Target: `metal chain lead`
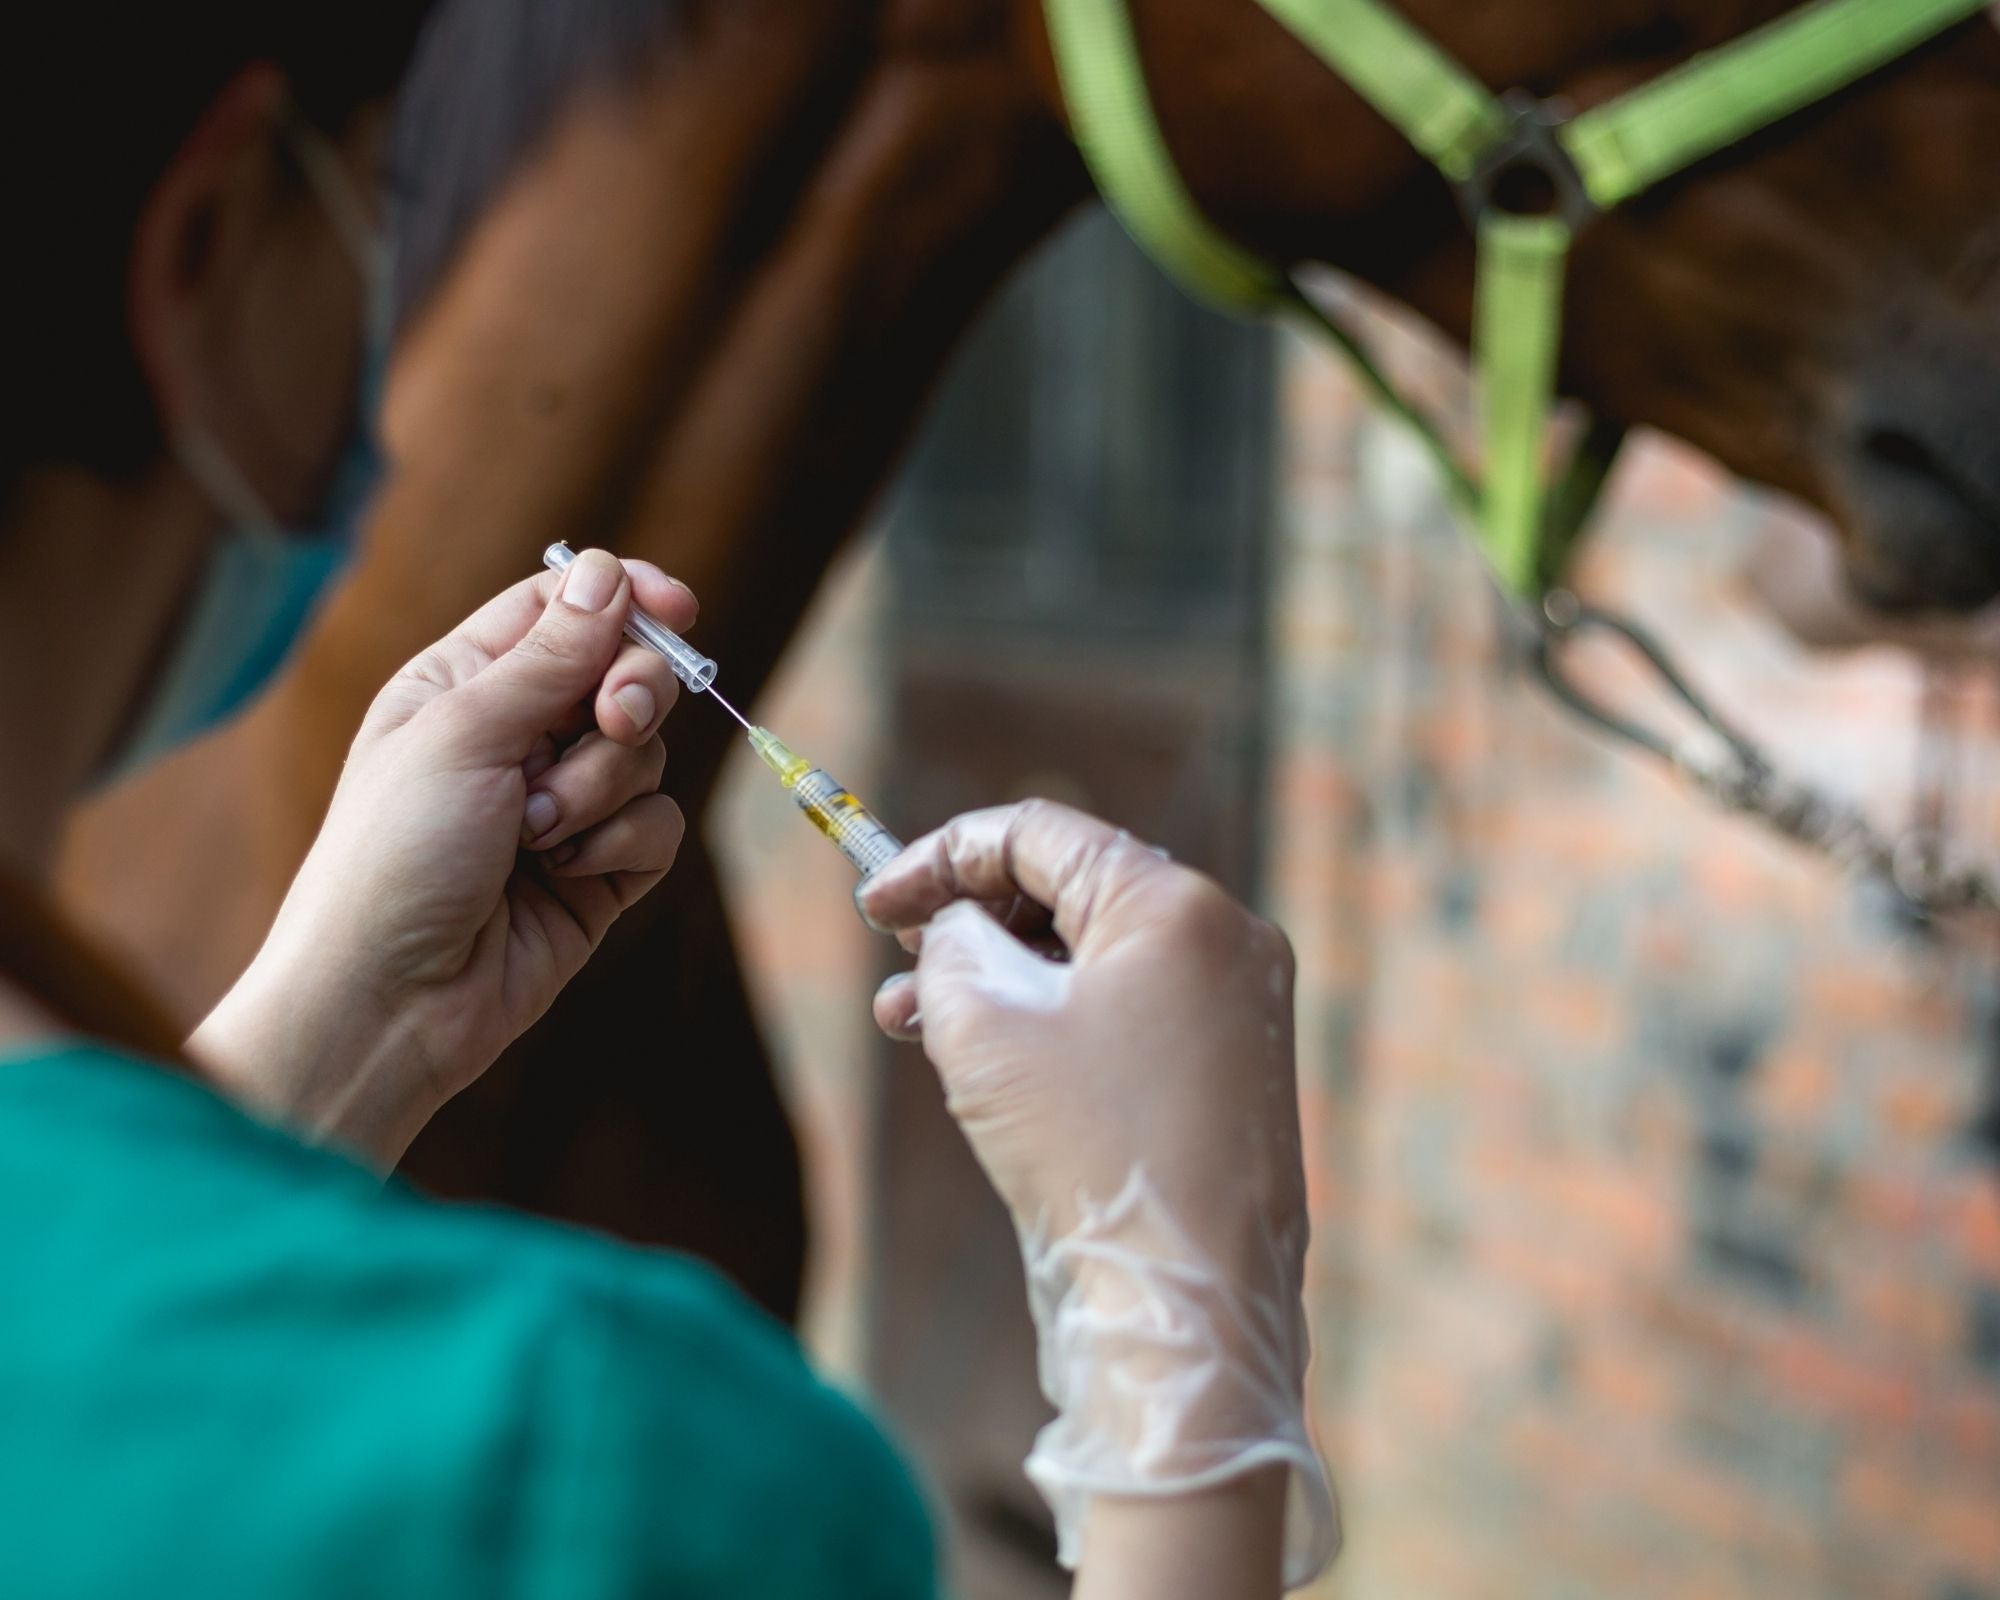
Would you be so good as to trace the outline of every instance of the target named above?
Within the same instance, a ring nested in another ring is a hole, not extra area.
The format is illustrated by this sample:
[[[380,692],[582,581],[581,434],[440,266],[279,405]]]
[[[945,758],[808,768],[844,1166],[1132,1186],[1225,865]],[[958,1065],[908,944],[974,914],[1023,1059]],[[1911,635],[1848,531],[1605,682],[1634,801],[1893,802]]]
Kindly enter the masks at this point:
[[[2000,886],[1991,874],[1954,859],[1938,833],[1927,829],[1909,829],[1891,837],[1876,826],[1858,807],[1800,780],[1787,778],[1762,761],[1747,761],[1732,748],[1719,757],[1690,744],[1677,747],[1671,762],[1700,790],[1726,809],[1759,819],[1780,834],[1819,852],[1857,876],[1872,875],[1887,880],[1911,906],[1931,916],[2000,910]]]
[[[1756,745],[1732,726],[1691,686],[1652,636],[1625,616],[1584,604],[1567,590],[1555,590],[1544,601],[1544,626],[1535,636],[1529,651],[1537,673],[1560,702],[1596,727],[1670,765],[1721,807],[1759,820],[1778,833],[1829,858],[1856,876],[1875,876],[1890,884],[1911,908],[1929,917],[2000,913],[2000,877],[1958,859],[1935,830],[1914,828],[1892,836],[1879,829],[1855,804],[1779,772]],[[1603,633],[1626,645],[1697,719],[1704,731],[1693,737],[1674,739],[1615,713],[1581,690],[1558,662],[1560,647],[1587,630]]]

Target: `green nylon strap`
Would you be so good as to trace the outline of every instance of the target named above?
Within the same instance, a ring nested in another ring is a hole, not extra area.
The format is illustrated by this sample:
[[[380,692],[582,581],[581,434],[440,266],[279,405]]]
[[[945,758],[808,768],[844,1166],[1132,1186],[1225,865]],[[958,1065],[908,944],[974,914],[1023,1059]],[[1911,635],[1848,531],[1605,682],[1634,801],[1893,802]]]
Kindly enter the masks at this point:
[[[1396,12],[1374,0],[1260,0],[1266,10],[1325,61],[1446,177],[1459,182],[1470,175],[1479,156],[1507,130],[1508,120],[1494,95]]]
[[[1486,443],[1483,488],[1458,462],[1437,426],[1404,398],[1352,334],[1327,317],[1278,270],[1232,243],[1209,223],[1185,188],[1154,116],[1124,0],[1043,0],[1049,34],[1075,139],[1100,192],[1142,248],[1199,299],[1235,312],[1289,308],[1335,342],[1379,401],[1410,426],[1438,464],[1453,502],[1472,522],[1495,573],[1515,595],[1531,599],[1555,578],[1604,480],[1624,430],[1596,419],[1562,479],[1548,492],[1542,460],[1559,346],[1569,227],[1558,219],[1489,213],[1480,220],[1474,361],[1482,376]],[[1598,207],[1608,207],[1876,69],[1987,5],[1989,0],[1813,0],[1799,10],[1568,123],[1557,134]],[[1513,124],[1502,103],[1381,0],[1260,0],[1261,4],[1406,136],[1448,179],[1463,180]]]
[[[1484,552],[1503,586],[1518,596],[1539,593],[1544,523],[1545,471],[1542,457],[1552,403],[1566,263],[1572,235],[1566,223],[1555,217],[1513,215],[1494,211],[1479,222],[1474,354],[1482,383],[1485,495],[1480,527]]]
[[[1533,562],[1519,562],[1517,573],[1507,579],[1511,593],[1532,602],[1558,581],[1619,455],[1627,431],[1623,422],[1593,416],[1563,471],[1545,497]],[[1284,309],[1343,352],[1373,399],[1407,427],[1433,461],[1451,506],[1477,534],[1480,548],[1498,574],[1486,512],[1489,504],[1433,422],[1415,407],[1381,368],[1365,344],[1305,294],[1294,289]],[[1528,391],[1531,401],[1538,388],[1545,418],[1550,397],[1530,365],[1518,387]],[[1489,410],[1503,403],[1489,372],[1484,402]],[[1541,433],[1538,428],[1532,449],[1519,452],[1524,460],[1540,461]],[[1546,285],[1528,296],[1547,305],[1551,296]],[[1534,525],[1534,512],[1524,509],[1520,518],[1530,530]],[[1532,493],[1542,493],[1537,481]]]
[[[1283,276],[1215,231],[1189,195],[1158,128],[1124,0],[1048,0],[1045,15],[1074,137],[1099,191],[1144,251],[1198,298],[1228,310],[1259,311],[1273,306],[1284,294]]]
[[[1946,29],[1985,10],[1990,0],[1818,0],[1726,45],[1702,53],[1650,83],[1576,117],[1560,134],[1595,203],[1607,209],[1874,71]]]
[[[1046,15],[1073,133],[1097,187],[1141,247],[1197,298],[1229,310],[1261,312],[1279,306],[1328,339],[1343,352],[1372,396],[1406,425],[1434,462],[1453,508],[1473,527],[1495,573],[1511,592],[1531,598],[1544,565],[1535,525],[1542,504],[1541,453],[1561,292],[1562,253],[1503,248],[1510,263],[1497,315],[1482,315],[1482,327],[1507,326],[1516,332],[1500,342],[1498,368],[1485,365],[1487,417],[1505,419],[1498,440],[1489,434],[1489,489],[1484,495],[1433,421],[1409,401],[1356,337],[1283,277],[1229,241],[1210,225],[1186,190],[1156,123],[1124,0],[1049,0]],[[1463,111],[1478,90],[1452,88],[1429,100],[1438,110],[1427,125],[1447,143],[1486,120]],[[1606,464],[1593,462],[1591,472],[1564,481],[1579,526],[1590,497],[1578,488],[1601,481]],[[1421,74],[1404,73],[1400,89],[1374,83],[1385,102],[1413,110],[1415,100],[1395,101]],[[1550,350],[1538,363],[1525,335],[1541,328]],[[1388,15],[1370,5],[1338,0],[1355,17]],[[1537,287],[1530,279],[1539,267],[1555,274]],[[1399,24],[1398,37],[1427,45]]]

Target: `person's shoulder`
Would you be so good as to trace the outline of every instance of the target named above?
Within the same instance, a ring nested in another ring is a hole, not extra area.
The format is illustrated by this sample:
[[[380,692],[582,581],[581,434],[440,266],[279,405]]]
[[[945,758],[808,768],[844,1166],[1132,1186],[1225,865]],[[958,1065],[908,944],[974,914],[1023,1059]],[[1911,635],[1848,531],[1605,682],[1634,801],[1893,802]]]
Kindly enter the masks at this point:
[[[523,1592],[920,1596],[933,1592],[929,1520],[908,1471],[872,1421],[814,1374],[791,1334],[706,1265],[496,1208],[438,1202],[251,1120],[195,1083],[117,1054],[84,1048],[0,1066],[0,1207],[40,1221],[12,1231],[0,1263],[69,1321],[16,1320],[0,1349],[70,1350],[81,1296],[93,1344],[122,1353],[106,1370],[137,1395],[168,1370],[202,1374],[201,1393],[171,1385],[206,1435],[254,1434],[275,1413],[290,1418],[284,1449],[295,1470],[327,1483],[319,1516],[378,1533],[416,1516],[465,1562],[502,1558]],[[467,1522],[460,1537],[444,1532],[487,1503],[511,1507],[503,1556]],[[277,1498],[265,1509],[274,1527],[305,1512]],[[360,1478],[339,1466],[362,1458],[373,1464]]]
[[[681,1257],[633,1249],[567,1230],[521,1224],[515,1238],[532,1262],[513,1288],[537,1306],[535,1378],[527,1411],[538,1447],[528,1492],[538,1533],[572,1575],[579,1551],[594,1551],[627,1581],[686,1594],[851,1595],[913,1600],[934,1594],[935,1556],[928,1512],[908,1466],[871,1418],[813,1371],[792,1334],[707,1267]]]

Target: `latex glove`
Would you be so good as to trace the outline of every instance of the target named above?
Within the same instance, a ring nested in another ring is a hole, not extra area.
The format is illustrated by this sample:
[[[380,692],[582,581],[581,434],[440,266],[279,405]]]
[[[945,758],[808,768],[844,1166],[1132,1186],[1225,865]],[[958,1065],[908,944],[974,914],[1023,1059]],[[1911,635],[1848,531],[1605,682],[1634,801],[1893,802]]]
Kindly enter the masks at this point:
[[[1338,1547],[1338,1516],[1304,1423],[1302,1388],[1309,1343],[1300,1299],[1307,1234],[1293,1051],[1292,960],[1286,940],[1212,883],[1096,820],[1052,803],[1032,802],[965,816],[915,844],[858,891],[863,914],[891,931],[923,930],[915,975],[891,980],[876,999],[877,1022],[899,1037],[919,1030],[951,1109],[1017,1224],[1038,1336],[1041,1384],[1059,1415],[1039,1436],[1026,1469],[1056,1513],[1063,1561],[1074,1566],[1091,1497],[1183,1495],[1281,1462],[1290,1474],[1284,1570],[1288,1586],[1309,1580]],[[1068,962],[1032,951],[994,918],[1037,932],[1036,908],[1046,908]]]
[[[676,629],[694,621],[694,596],[650,565],[587,550],[561,575],[542,573],[509,589],[404,668],[375,700],[354,743],[325,822],[255,963],[189,1043],[229,1088],[310,1135],[335,1138],[390,1166],[440,1104],[471,1082],[552,1003],[621,913],[664,875],[684,832],[677,805],[656,792],[665,757],[658,730],[678,688],[662,659],[620,639],[633,597]]]

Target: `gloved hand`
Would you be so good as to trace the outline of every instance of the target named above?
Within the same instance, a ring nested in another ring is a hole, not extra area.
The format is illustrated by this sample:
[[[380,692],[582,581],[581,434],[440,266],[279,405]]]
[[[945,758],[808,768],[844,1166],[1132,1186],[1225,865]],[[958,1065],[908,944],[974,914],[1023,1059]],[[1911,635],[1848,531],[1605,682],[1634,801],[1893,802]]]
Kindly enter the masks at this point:
[[[1285,1564],[1287,1585],[1305,1582],[1330,1559],[1339,1539],[1331,1493],[1304,1426],[1302,1386],[1309,1345],[1300,1300],[1307,1235],[1293,1052],[1292,959],[1285,939],[1214,885],[1099,821],[1043,801],[966,815],[917,843],[863,886],[857,901],[874,924],[921,939],[917,971],[887,983],[876,999],[877,1022],[895,1036],[920,1036],[944,1083],[948,1104],[1018,1225],[1038,1339],[1042,1386],[1059,1414],[1038,1438],[1026,1469],[1056,1512],[1063,1560],[1074,1566],[1091,1497],[1184,1495],[1281,1462],[1289,1472]],[[1046,908],[1068,961],[1039,954],[996,921],[1037,933],[1036,908]]]
[[[684,831],[678,807],[656,791],[665,759],[658,729],[678,690],[664,660],[620,638],[633,597],[675,629],[694,621],[693,595],[649,565],[587,550],[561,576],[545,572],[512,587],[403,669],[375,700],[355,741],[325,823],[256,962],[189,1043],[227,1087],[309,1135],[333,1137],[390,1166],[440,1104],[471,1082],[548,1007],[623,911],[664,875]]]

